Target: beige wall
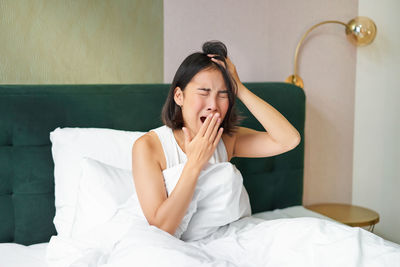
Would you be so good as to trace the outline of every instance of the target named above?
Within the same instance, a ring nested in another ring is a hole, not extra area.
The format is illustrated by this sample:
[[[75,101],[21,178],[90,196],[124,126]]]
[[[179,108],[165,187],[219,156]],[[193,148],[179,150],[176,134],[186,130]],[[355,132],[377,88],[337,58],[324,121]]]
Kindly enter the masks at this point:
[[[163,0],[115,0],[111,1],[101,0],[64,1],[42,0],[0,0],[0,84],[54,84],[119,83],[153,83],[162,82],[163,72]]]
[[[333,1],[309,0],[305,1],[277,0],[231,1],[227,0],[213,1],[211,5],[209,0],[169,0],[164,2],[164,82],[171,82],[174,74],[180,63],[190,52],[199,51],[203,42],[212,39],[218,39],[226,43],[232,59],[236,66],[242,81],[282,81],[293,72],[293,57],[295,48],[303,33],[311,26],[321,21],[334,19],[346,22],[357,15],[358,0],[341,0]],[[352,182],[355,68],[356,60],[356,48],[346,40],[343,25],[326,25],[311,33],[304,45],[300,55],[300,73],[304,80],[307,99],[306,108],[304,192],[304,205],[319,202],[351,202]]]
[[[351,203],[352,183],[352,166],[354,111],[354,99],[356,48],[348,42],[345,36],[343,26],[335,24],[327,24],[313,30],[305,41],[299,55],[299,72],[304,81],[306,101],[305,152],[304,191],[304,205],[323,202],[334,202]],[[292,71],[294,50],[302,35],[313,25],[325,20],[337,20],[346,22],[357,15],[358,0],[341,0],[333,1],[325,0],[289,1],[269,0],[269,31],[270,52],[268,60],[274,68],[269,79],[277,79],[284,80]]]
[[[381,1],[359,0],[359,14],[373,18],[378,27],[378,33],[374,42],[369,46],[357,51],[356,99],[355,106],[354,160],[353,185],[353,204],[365,206],[376,210],[380,215],[380,222],[376,225],[375,232],[386,239],[400,243],[400,139],[400,107],[399,103],[400,95],[398,76],[400,78],[400,41],[399,30],[400,20],[398,14],[400,4],[399,0],[387,0]]]
[[[201,47],[204,42],[210,40],[219,40],[225,43],[228,48],[228,53],[236,65],[241,79],[245,81],[265,81],[265,75],[269,70],[267,62],[269,53],[268,44],[268,33],[266,27],[268,23],[268,17],[264,13],[268,9],[266,0],[238,1],[221,0],[217,1],[201,0],[169,0],[164,2],[164,82],[171,83],[174,75],[180,64],[190,53],[201,51]]]

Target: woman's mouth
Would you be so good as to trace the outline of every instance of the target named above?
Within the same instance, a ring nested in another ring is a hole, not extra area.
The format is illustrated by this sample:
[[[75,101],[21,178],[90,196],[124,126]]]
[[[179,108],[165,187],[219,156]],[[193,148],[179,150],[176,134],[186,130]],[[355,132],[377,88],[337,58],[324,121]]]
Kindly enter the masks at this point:
[[[204,122],[206,118],[207,117],[203,116],[201,117],[200,118],[201,122],[204,123]]]

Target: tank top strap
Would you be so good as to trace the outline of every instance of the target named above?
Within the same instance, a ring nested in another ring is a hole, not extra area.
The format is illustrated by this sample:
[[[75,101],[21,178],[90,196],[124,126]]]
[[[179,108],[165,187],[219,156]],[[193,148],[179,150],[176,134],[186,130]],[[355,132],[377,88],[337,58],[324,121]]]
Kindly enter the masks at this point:
[[[174,137],[172,129],[165,125],[163,126],[162,126],[152,130],[156,133],[161,143],[166,161],[166,168],[169,168],[184,162],[186,159],[186,155],[182,152],[180,148],[177,144]]]
[[[217,146],[212,158],[210,159],[210,163],[217,163],[226,162],[228,161],[228,156],[226,148],[222,138],[221,138]],[[212,162],[211,161],[211,160],[215,160]]]

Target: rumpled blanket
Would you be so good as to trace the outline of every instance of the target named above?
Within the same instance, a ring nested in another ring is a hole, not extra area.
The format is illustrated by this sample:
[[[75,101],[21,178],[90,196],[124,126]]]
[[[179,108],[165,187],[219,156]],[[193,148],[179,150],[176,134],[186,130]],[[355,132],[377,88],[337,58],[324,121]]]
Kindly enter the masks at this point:
[[[235,266],[239,267],[252,266],[256,267],[267,266],[336,266],[400,266],[400,246],[385,240],[365,230],[322,219],[312,218],[302,218],[280,219],[267,221],[249,216],[247,207],[248,199],[243,187],[240,173],[229,163],[211,165],[200,175],[198,185],[191,206],[196,208],[186,217],[189,221],[186,226],[181,227],[183,237],[186,231],[191,229],[191,219],[195,218],[193,237],[184,241],[147,223],[143,215],[136,212],[138,203],[135,194],[126,201],[109,221],[97,227],[88,235],[69,237],[53,236],[49,244],[46,257],[49,267],[64,267],[68,266],[81,267],[113,266],[117,267],[136,266],[153,266],[157,267],[168,266]],[[177,175],[182,170],[182,166],[164,173],[168,193],[176,184]],[[209,214],[211,214],[216,223],[206,223],[210,219]],[[220,188],[226,184],[227,191],[232,191],[233,195]],[[196,229],[203,233],[200,237],[196,235]],[[201,223],[207,224],[207,228],[201,228]],[[227,207],[222,213],[220,205]],[[217,213],[207,213],[207,208]],[[211,204],[216,202],[217,208]],[[220,213],[220,217],[215,214]]]

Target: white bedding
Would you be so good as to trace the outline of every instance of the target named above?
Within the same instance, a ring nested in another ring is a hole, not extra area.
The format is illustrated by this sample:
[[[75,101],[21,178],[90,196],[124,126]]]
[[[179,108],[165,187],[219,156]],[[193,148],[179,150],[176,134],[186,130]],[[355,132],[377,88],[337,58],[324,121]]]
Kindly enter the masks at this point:
[[[4,244],[0,246],[0,259],[8,262],[7,267],[22,266],[79,267],[174,266],[212,266],[216,267],[275,266],[395,266],[400,263],[400,246],[385,240],[361,228],[353,228],[325,218],[301,207],[291,208],[250,216],[250,205],[240,172],[231,164],[226,162],[222,163],[210,164],[200,173],[192,200],[179,227],[181,239],[148,224],[141,210],[135,191],[133,190],[131,172],[108,165],[95,160],[85,159],[79,189],[76,212],[71,236],[61,235],[53,236],[48,244],[26,247],[13,244]],[[168,195],[173,191],[184,165],[177,165],[163,172]],[[122,194],[124,187],[131,189]]]
[[[25,246],[13,243],[0,243],[0,267],[23,267],[27,266],[32,267],[43,267],[48,266],[45,259],[46,251],[48,243],[37,244],[29,246]],[[310,211],[306,209],[302,206],[295,206],[289,208],[259,213],[252,215],[265,219],[290,218],[308,216],[322,216],[317,213]]]
[[[48,243],[37,244],[29,246],[25,246],[13,243],[0,243],[0,267],[27,267],[25,266],[33,267],[43,267],[47,266],[45,259],[46,250]]]
[[[16,244],[6,243],[0,245],[0,267],[43,267],[48,266],[45,259],[46,250],[48,243],[38,244],[30,246],[24,246]],[[236,266],[220,260],[218,261],[213,257],[207,256],[207,253],[200,253],[196,246],[194,246],[189,243],[187,247],[181,242],[177,240],[171,242],[169,235],[158,233],[164,240],[165,244],[174,244],[173,247],[159,249],[157,253],[153,250],[153,257],[148,260],[161,260],[163,255],[167,258],[163,264],[167,265],[178,266],[177,261],[172,260],[173,257],[184,259],[189,258],[182,266],[190,266],[190,263],[203,258],[202,266],[206,265],[207,261],[213,261],[207,266]],[[285,240],[271,240],[271,236],[263,236],[263,242],[268,243],[270,248],[276,248],[269,253],[265,251],[259,255],[267,259],[267,255],[272,254],[272,258],[270,258],[269,266],[274,266],[272,259],[274,258],[289,259],[303,252],[310,252],[310,246],[306,247],[304,242],[300,239],[295,243],[292,242],[291,248],[287,248],[288,245],[282,244]],[[357,228],[348,228],[353,230],[353,234],[349,233],[347,243],[350,243],[351,236],[358,235],[358,239],[365,236],[369,236],[374,243],[377,239],[382,243],[386,243],[385,249],[395,251],[388,259],[386,263],[377,257],[374,264],[372,260],[372,264],[363,263],[355,264],[354,266],[400,266],[400,262],[398,254],[399,246],[389,242],[381,240],[375,236]],[[263,218],[266,220],[273,220],[283,218],[314,217],[319,218],[327,218],[300,206],[293,207],[255,214],[251,217]],[[236,222],[235,227],[231,227],[225,234],[225,238],[217,241],[200,244],[199,248],[207,249],[211,255],[214,251],[220,254],[227,250],[228,246],[231,247],[239,244],[237,242],[233,242],[234,236],[227,238],[227,233],[231,233],[242,226]],[[132,249],[136,246],[132,240],[127,239],[119,244],[112,256],[115,265],[119,257],[121,261],[128,259],[124,252],[128,255],[138,248]],[[338,263],[325,261],[319,265],[317,260],[307,266],[353,266],[348,262],[340,265],[334,265]],[[349,253],[344,246],[343,248],[336,251],[331,250],[332,255],[339,255],[341,252],[340,257],[345,262]],[[176,245],[183,247],[183,251],[170,251]],[[275,229],[281,228],[283,231],[285,228],[281,221],[280,225],[275,223]],[[136,255],[138,260],[143,258],[146,254],[142,255],[138,251]],[[323,248],[322,242],[319,242],[314,249]],[[279,246],[281,251],[285,251],[286,254],[282,256],[280,252],[275,249]],[[188,256],[183,252],[193,252],[193,257]],[[304,228],[299,232],[304,232],[303,237],[308,235]],[[140,244],[139,249],[143,252],[144,248],[144,244]],[[136,266],[151,266],[149,261],[148,264],[141,264]],[[355,244],[354,249],[360,249],[359,244]],[[293,266],[303,266],[300,261]],[[290,266],[290,264],[281,263],[280,266]],[[225,249],[215,249],[219,246],[224,246]],[[292,238],[289,234],[285,234],[286,238]],[[296,227],[291,230],[294,232],[299,229]],[[239,239],[240,243],[246,242],[245,240]],[[302,244],[295,248],[298,243]],[[129,264],[131,267],[135,264]]]

